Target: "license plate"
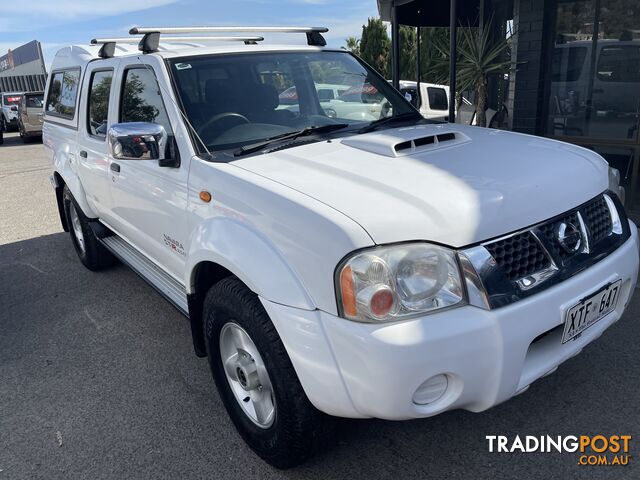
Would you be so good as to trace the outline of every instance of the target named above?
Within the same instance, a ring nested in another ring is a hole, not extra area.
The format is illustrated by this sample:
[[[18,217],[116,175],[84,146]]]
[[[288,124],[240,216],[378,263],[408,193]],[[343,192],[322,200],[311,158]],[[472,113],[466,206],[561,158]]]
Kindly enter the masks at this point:
[[[564,331],[562,339],[563,344],[577,337],[588,328],[615,309],[619,294],[621,283],[621,279],[607,286],[596,293],[584,299],[569,309],[566,315]]]

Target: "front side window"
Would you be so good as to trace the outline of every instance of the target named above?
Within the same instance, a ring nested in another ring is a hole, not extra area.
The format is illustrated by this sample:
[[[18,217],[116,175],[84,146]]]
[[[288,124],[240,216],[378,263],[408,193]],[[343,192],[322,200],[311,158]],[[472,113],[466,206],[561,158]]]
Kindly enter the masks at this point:
[[[94,136],[105,137],[107,132],[107,126],[110,95],[113,71],[101,71],[93,72],[90,81],[90,91],[88,103],[88,123],[87,128],[89,133]]]
[[[417,92],[417,88],[407,87],[399,89],[403,95],[404,95],[405,99],[411,103],[417,108],[421,105],[420,104]]]
[[[328,126],[333,124],[356,128],[361,128],[372,122],[400,114],[418,113],[388,82],[347,52],[321,51],[317,52],[272,52],[244,54],[207,55],[171,60],[171,72],[186,114],[197,135],[210,151],[230,150],[277,136],[309,128]]]
[[[46,108],[46,112],[55,115],[71,119],[75,117],[75,108],[78,89],[78,85],[80,76],[80,70],[75,69],[59,72],[55,72],[52,77]]]
[[[172,132],[166,109],[162,99],[160,89],[155,74],[150,69],[137,67],[126,70],[122,91],[120,115],[120,123],[137,122],[146,122],[159,124],[163,126],[169,135]]]

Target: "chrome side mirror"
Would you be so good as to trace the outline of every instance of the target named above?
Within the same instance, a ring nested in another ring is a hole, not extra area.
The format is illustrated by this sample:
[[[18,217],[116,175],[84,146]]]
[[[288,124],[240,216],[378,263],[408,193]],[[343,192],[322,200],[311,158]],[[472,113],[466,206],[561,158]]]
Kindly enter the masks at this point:
[[[120,123],[112,125],[108,130],[108,143],[110,153],[114,159],[125,160],[164,160],[168,136],[163,126],[158,124],[146,122],[131,122],[129,123]]]

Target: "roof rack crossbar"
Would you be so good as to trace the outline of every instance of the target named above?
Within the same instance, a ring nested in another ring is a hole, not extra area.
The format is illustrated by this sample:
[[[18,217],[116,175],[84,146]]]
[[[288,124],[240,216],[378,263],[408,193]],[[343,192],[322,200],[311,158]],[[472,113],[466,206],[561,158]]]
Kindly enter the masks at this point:
[[[231,41],[254,42],[259,42],[264,40],[264,37],[260,36],[179,36],[166,36],[161,38],[164,43],[187,43],[213,41]],[[134,44],[138,43],[143,37],[136,37],[132,36],[130,37],[99,38],[93,39],[89,42],[93,45],[97,45],[109,43]]]
[[[205,26],[195,26],[193,27],[134,27],[128,32],[132,35],[144,34],[145,36],[153,34],[183,34],[232,32],[239,33],[302,33],[306,34],[308,44],[314,46],[325,46],[326,42],[322,34],[328,32],[328,28],[324,27],[288,27],[266,26],[215,26],[211,27]]]

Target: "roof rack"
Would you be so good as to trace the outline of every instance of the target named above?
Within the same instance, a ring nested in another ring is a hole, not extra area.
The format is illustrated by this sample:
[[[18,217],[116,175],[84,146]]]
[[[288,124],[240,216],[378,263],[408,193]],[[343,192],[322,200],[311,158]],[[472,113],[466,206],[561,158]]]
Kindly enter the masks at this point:
[[[140,41],[139,48],[144,53],[151,53],[158,50],[159,43],[161,34],[181,34],[214,33],[279,33],[305,33],[307,37],[307,44],[313,46],[326,46],[326,41],[321,34],[328,32],[328,28],[324,27],[285,27],[263,26],[250,26],[246,27],[234,26],[230,26],[226,27],[220,26],[209,27],[205,26],[197,26],[193,27],[134,27],[128,32],[132,35],[144,34]]]
[[[255,44],[264,40],[263,36],[186,36],[182,37],[176,36],[170,36],[163,39],[168,43],[175,43],[192,44],[197,42],[218,41],[241,41],[247,44]],[[101,58],[112,58],[115,53],[115,45],[119,43],[122,44],[130,44],[141,43],[145,37],[132,37],[100,38],[95,38],[90,41],[90,45],[102,45],[98,54]]]

